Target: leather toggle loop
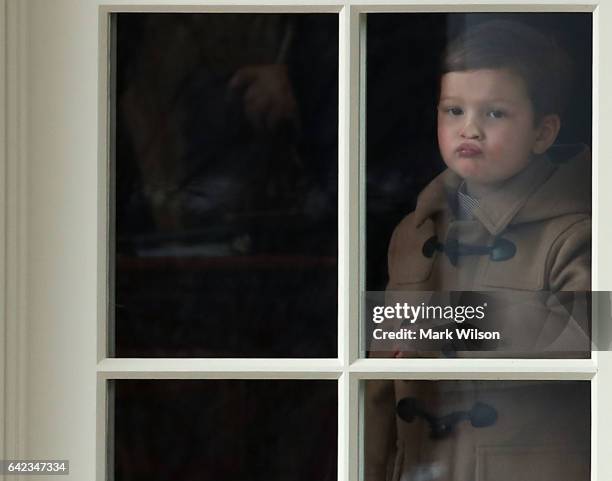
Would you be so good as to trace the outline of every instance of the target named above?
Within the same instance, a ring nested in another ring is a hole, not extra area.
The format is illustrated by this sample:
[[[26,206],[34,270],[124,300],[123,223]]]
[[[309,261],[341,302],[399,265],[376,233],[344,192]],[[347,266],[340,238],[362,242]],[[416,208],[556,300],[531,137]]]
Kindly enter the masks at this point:
[[[425,257],[432,258],[436,251],[445,253],[453,266],[456,266],[460,256],[478,255],[489,255],[490,260],[495,262],[504,261],[512,258],[516,253],[516,246],[512,241],[502,238],[497,238],[492,246],[484,246],[463,244],[454,239],[450,239],[444,244],[438,242],[437,237],[432,235],[424,244],[422,248],[422,252]]]
[[[493,425],[496,423],[498,416],[497,410],[491,405],[481,402],[476,402],[469,411],[455,411],[443,416],[436,416],[425,410],[421,403],[415,397],[407,397],[400,400],[396,406],[396,414],[405,422],[412,423],[418,416],[428,423],[430,428],[430,439],[439,440],[446,438],[452,434],[456,425],[463,421],[469,421],[472,427],[477,428],[485,428]]]

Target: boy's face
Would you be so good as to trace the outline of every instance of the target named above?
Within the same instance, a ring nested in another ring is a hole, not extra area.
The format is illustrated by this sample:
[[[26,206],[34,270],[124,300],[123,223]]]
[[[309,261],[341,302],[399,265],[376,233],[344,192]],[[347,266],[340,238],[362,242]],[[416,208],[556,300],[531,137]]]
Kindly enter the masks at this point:
[[[540,132],[535,124],[532,104],[528,96],[525,84],[521,77],[506,69],[481,69],[468,71],[452,72],[443,75],[441,82],[441,90],[438,108],[438,141],[441,154],[446,165],[461,177],[478,184],[487,185],[497,183],[513,176],[525,168],[530,161],[532,153],[537,150],[537,140]]]

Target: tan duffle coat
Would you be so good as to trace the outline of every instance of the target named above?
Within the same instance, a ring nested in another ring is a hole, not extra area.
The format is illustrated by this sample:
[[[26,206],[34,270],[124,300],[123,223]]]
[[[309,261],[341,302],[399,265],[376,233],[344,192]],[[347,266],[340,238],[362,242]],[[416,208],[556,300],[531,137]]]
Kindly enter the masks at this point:
[[[587,319],[559,315],[555,306],[571,310],[573,293],[590,291],[591,267],[591,176],[590,153],[586,147],[567,146],[551,148],[548,155],[534,159],[525,170],[481,198],[471,220],[458,220],[455,214],[456,192],[462,180],[448,169],[432,181],[420,194],[416,209],[396,227],[390,243],[388,298],[399,292],[446,291],[485,291],[505,295],[509,312],[484,322],[498,322],[501,330],[507,332],[506,353],[456,352],[457,357],[584,357],[589,348]],[[590,387],[588,382],[476,381],[369,381],[366,390],[365,417],[365,481],[589,481],[590,475]],[[475,428],[467,418],[455,422],[449,433],[434,440],[432,424],[452,413],[467,413],[477,404],[493,408],[496,420]],[[412,422],[403,421],[396,413],[398,401],[410,399],[420,407]],[[419,356],[407,346],[401,354],[370,345],[372,357]],[[474,254],[462,246],[489,247],[486,254]],[[533,294],[535,301],[522,301]]]

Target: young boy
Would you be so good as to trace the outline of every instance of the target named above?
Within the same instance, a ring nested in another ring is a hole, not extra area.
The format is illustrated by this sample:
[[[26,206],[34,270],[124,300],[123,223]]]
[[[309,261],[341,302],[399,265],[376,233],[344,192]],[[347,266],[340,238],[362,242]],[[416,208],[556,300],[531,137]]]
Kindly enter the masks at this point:
[[[498,21],[481,24],[453,42],[444,56],[438,107],[438,143],[442,157],[448,169],[430,183],[419,195],[416,209],[396,227],[389,248],[389,290],[489,290],[493,288],[553,291],[582,291],[590,288],[590,239],[591,183],[589,150],[583,146],[552,147],[561,126],[561,116],[569,74],[566,57],[552,41],[533,29],[517,23]]]
[[[556,346],[560,350],[581,350],[564,338],[567,318],[554,313],[553,305],[570,306],[573,292],[590,290],[590,227],[591,193],[590,156],[587,147],[553,146],[560,127],[569,69],[565,54],[547,37],[530,27],[515,22],[493,21],[472,28],[449,45],[443,59],[438,108],[438,144],[447,169],[420,193],[416,209],[397,226],[390,242],[388,296],[397,291],[491,291],[511,293],[546,293],[543,309],[514,305],[507,319],[520,326],[520,338],[506,339],[520,351],[531,348],[531,357],[539,357],[538,347]],[[377,381],[368,383],[366,397],[365,481],[403,481],[420,480],[455,481],[528,479],[532,481],[554,480],[589,480],[589,390],[579,383],[483,382],[455,381]],[[409,346],[387,355],[410,358]],[[519,462],[528,452],[531,462]]]

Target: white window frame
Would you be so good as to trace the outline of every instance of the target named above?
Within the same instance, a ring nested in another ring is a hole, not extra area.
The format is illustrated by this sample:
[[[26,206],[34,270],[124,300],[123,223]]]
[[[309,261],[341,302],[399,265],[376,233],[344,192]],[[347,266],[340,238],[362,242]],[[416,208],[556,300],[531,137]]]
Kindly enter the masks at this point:
[[[592,390],[592,480],[612,480],[612,416],[605,416],[601,408],[612,405],[612,352],[595,352],[590,360],[464,359],[359,359],[359,294],[363,286],[363,266],[359,260],[364,248],[364,200],[360,188],[364,178],[364,112],[363,35],[363,14],[378,12],[553,11],[593,12],[593,289],[612,291],[612,250],[604,248],[612,237],[612,223],[607,222],[606,206],[612,206],[612,164],[601,161],[612,157],[612,120],[612,86],[612,64],[612,32],[599,27],[612,24],[612,6],[609,1],[471,1],[469,6],[457,1],[353,0],[273,1],[116,0],[112,2],[99,0],[0,0],[0,35],[7,40],[0,53],[0,146],[0,186],[5,193],[0,211],[0,301],[5,314],[0,321],[0,339],[5,347],[0,360],[0,412],[3,416],[0,444],[2,458],[69,458],[72,480],[106,480],[107,448],[106,432],[107,382],[113,379],[338,379],[338,481],[356,481],[359,477],[360,381],[370,379],[494,379],[591,380]],[[108,13],[124,11],[334,12],[339,15],[339,160],[338,359],[106,359],[108,279],[108,126]]]

